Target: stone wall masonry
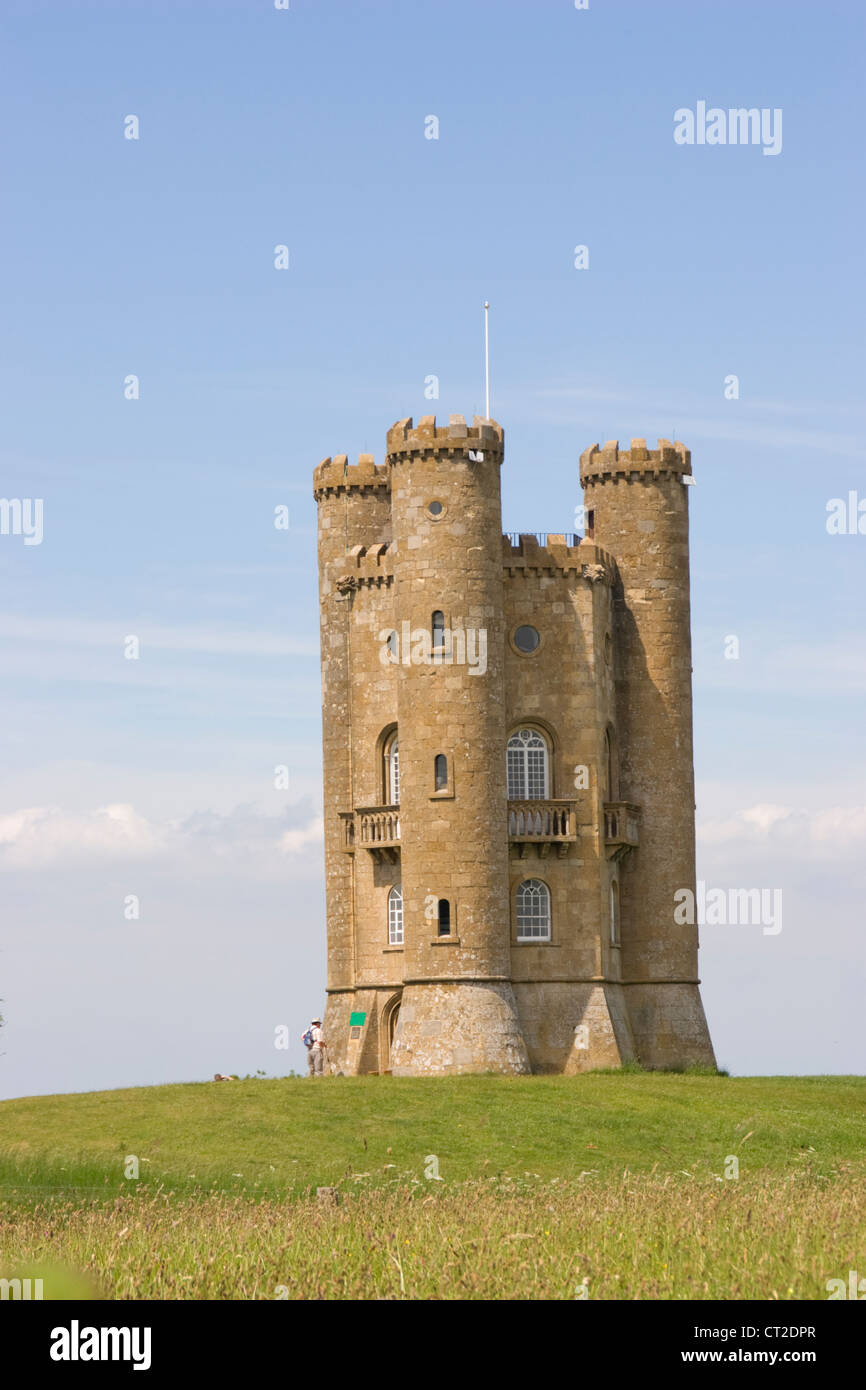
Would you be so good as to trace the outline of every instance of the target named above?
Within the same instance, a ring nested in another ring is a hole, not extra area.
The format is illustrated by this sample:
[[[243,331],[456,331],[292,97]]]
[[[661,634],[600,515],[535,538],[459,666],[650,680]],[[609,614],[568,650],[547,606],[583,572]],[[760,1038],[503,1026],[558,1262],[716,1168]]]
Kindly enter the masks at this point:
[[[595,445],[581,456],[580,473],[592,534],[569,546],[564,536],[522,534],[515,546],[501,531],[499,478],[505,434],[493,420],[400,420],[388,431],[385,462],[339,455],[323,460],[313,474],[319,519],[328,974],[325,1028],[331,1058],[346,1075],[387,1070],[399,1075],[585,1071],[638,1058],[651,1067],[713,1062],[712,1048],[697,987],[697,929],[673,923],[673,893],[695,884],[689,607],[688,449],[676,442]],[[574,829],[544,841],[509,831],[504,749],[510,732],[526,725],[539,729],[550,748],[549,823]],[[403,637],[430,630],[437,609],[449,629],[484,634],[484,671],[477,640],[468,661],[415,660]],[[541,878],[551,894],[551,941],[517,941],[516,895],[526,878]],[[606,803],[636,805],[639,843],[606,840]],[[393,730],[399,731],[400,805],[389,809],[383,745]],[[403,892],[404,943],[388,942],[388,894],[397,885]],[[361,818],[383,813],[395,838],[384,845],[360,841]],[[520,625],[534,625],[542,640],[533,654],[519,652],[513,634]],[[451,931],[441,937],[435,912],[440,898],[450,903]],[[436,754],[447,757],[448,783],[440,792],[433,786]],[[611,929],[611,885],[619,894],[619,935]],[[397,663],[382,654],[389,632],[398,634]]]

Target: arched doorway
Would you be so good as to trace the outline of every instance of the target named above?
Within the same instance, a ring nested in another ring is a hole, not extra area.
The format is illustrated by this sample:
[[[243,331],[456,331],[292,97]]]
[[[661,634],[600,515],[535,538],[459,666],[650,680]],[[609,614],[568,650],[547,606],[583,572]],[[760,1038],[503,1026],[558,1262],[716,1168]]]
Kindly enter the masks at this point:
[[[391,997],[383,1007],[380,1032],[381,1044],[380,1073],[387,1074],[391,1073],[393,1045],[400,1008],[402,990]]]

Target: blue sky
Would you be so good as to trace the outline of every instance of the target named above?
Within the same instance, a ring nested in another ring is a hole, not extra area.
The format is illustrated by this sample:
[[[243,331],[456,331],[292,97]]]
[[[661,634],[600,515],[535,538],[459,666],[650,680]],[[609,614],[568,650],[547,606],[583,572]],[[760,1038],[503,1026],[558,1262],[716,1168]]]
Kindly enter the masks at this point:
[[[70,1090],[302,1066],[303,1054],[274,1051],[275,1027],[300,1028],[323,1001],[324,938],[313,466],[327,453],[381,452],[392,421],[429,412],[424,379],[439,376],[438,414],[483,410],[481,302],[491,300],[493,413],[506,429],[503,529],[573,530],[580,450],[605,438],[675,436],[691,446],[697,486],[691,490],[699,875],[712,885],[784,889],[784,929],[704,928],[702,987],[720,1062],[739,1072],[862,1071],[864,793],[866,657],[862,618],[866,536],[827,534],[827,501],[865,492],[861,119],[863,12],[852,4],[565,3],[290,3],[39,3],[6,3],[4,13],[1,405],[3,497],[44,498],[43,544],[2,534],[0,864],[1,1095]],[[783,150],[676,145],[674,111],[707,105],[782,109]],[[274,765],[290,767],[289,791],[273,788]],[[288,533],[272,526],[277,505],[290,507]],[[589,246],[589,270],[574,270],[575,245]],[[139,661],[122,656],[129,634],[140,637]],[[290,269],[273,268],[278,244],[289,246]],[[127,375],[139,376],[140,399],[124,399]],[[139,117],[140,139],[123,138],[127,115]],[[135,894],[141,917],[125,920],[124,899]],[[723,657],[728,635],[739,637],[739,660]],[[739,377],[739,399],[724,398],[727,375]],[[439,118],[439,140],[424,138],[427,116]]]

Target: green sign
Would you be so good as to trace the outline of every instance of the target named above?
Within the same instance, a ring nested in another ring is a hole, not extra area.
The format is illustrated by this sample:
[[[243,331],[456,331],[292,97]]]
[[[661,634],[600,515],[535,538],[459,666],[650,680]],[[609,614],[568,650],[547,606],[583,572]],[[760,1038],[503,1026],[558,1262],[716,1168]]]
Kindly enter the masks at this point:
[[[365,1024],[366,1016],[366,1012],[352,1012],[349,1021],[350,1027],[362,1026]]]

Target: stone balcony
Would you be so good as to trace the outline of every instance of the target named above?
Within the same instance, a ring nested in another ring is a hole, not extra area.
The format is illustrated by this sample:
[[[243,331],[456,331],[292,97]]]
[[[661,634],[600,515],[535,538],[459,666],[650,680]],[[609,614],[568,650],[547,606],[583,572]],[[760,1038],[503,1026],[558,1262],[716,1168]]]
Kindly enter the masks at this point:
[[[371,852],[376,859],[395,862],[400,852],[400,819],[399,806],[380,806],[367,808],[358,808],[355,812],[341,813],[340,817],[343,827],[343,848],[348,852],[353,852],[357,848],[364,848]]]
[[[539,857],[547,857],[555,846],[559,857],[565,857],[578,837],[576,803],[568,800],[528,800],[507,802],[509,843],[516,847],[518,857],[524,858],[534,846]],[[342,847],[348,854],[360,849],[366,849],[379,861],[396,862],[401,849],[400,808],[395,806],[379,806],[358,809],[340,814],[342,829]]]
[[[552,847],[556,847],[559,857],[565,857],[577,839],[577,804],[568,800],[531,800],[523,801],[509,800],[508,804],[508,825],[509,843],[516,845],[518,857],[524,858],[534,846],[539,857],[543,858],[549,855]]]
[[[617,862],[639,844],[639,826],[640,808],[633,803],[621,802],[604,802],[604,837],[606,857]]]

